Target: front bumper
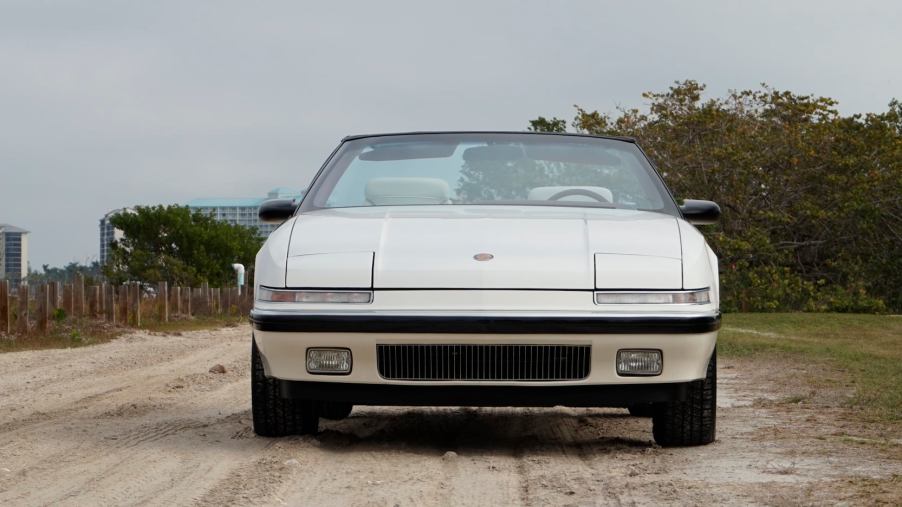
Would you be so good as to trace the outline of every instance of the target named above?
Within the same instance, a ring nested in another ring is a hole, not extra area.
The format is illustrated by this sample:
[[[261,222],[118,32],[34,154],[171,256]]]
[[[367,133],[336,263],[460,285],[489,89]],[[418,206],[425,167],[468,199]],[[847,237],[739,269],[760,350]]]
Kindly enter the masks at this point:
[[[291,312],[255,309],[251,314],[255,337],[268,376],[283,380],[283,395],[318,399],[322,392],[354,399],[361,404],[441,404],[442,398],[455,405],[495,404],[500,400],[532,399],[531,405],[566,404],[593,406],[602,398],[616,401],[615,387],[630,400],[679,396],[681,385],[704,378],[708,361],[714,349],[720,321],[719,313],[626,314],[542,312],[494,312],[489,315],[455,312],[406,313],[384,312]],[[458,380],[448,381],[388,380],[379,376],[376,350],[379,344],[493,344],[590,345],[592,350],[589,376],[579,380],[549,381],[496,380],[486,381]],[[662,375],[650,377],[625,377],[617,375],[615,359],[619,349],[659,349],[663,355]],[[317,375],[306,372],[306,350],[311,347],[338,347],[351,349],[354,367],[349,375]],[[574,396],[570,403],[554,402]],[[643,386],[632,393],[627,386]]]
[[[696,381],[673,383],[652,383],[621,385],[548,385],[534,386],[462,385],[428,385],[368,384],[280,380],[282,397],[327,402],[344,402],[356,405],[403,406],[474,406],[497,407],[539,407],[558,406],[581,407],[626,407],[635,404],[685,400],[689,387]]]
[[[257,331],[313,333],[431,333],[454,334],[692,334],[712,332],[720,328],[720,313],[680,313],[647,315],[637,314],[612,315],[579,313],[569,314],[539,314],[495,313],[488,315],[477,315],[464,313],[422,314],[382,312],[377,313],[353,312],[310,313],[270,311],[254,309],[249,317]]]

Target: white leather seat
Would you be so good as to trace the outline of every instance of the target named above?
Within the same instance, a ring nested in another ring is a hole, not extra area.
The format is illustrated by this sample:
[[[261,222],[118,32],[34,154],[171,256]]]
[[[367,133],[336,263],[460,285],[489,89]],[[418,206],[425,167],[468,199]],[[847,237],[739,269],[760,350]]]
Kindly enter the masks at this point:
[[[527,197],[528,200],[548,200],[548,198],[562,191],[573,189],[578,189],[587,190],[598,194],[605,198],[610,202],[613,202],[613,194],[608,188],[595,186],[549,186],[545,187],[538,187],[531,189]],[[579,195],[572,195],[559,199],[562,201],[574,201],[597,202],[597,200],[587,196]]]
[[[450,203],[451,191],[448,183],[444,180],[437,178],[409,177],[386,177],[382,178],[373,178],[366,183],[365,190],[366,201],[373,205],[388,205],[445,204]]]

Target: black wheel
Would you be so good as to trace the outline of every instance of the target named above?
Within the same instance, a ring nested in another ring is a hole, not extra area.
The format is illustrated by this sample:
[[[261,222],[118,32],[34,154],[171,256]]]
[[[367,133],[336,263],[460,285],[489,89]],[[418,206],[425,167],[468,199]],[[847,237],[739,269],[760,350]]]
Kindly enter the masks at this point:
[[[321,417],[331,420],[339,420],[347,418],[352,411],[353,407],[352,403],[336,402],[323,402],[320,407],[320,413]]]
[[[709,361],[706,377],[703,381],[696,382],[690,387],[687,399],[681,402],[670,402],[655,405],[655,412],[653,416],[653,429],[654,439],[659,445],[667,447],[704,445],[713,442],[715,438],[716,414],[716,349]]]
[[[654,413],[654,406],[650,403],[644,403],[642,404],[632,405],[628,407],[629,412],[631,416],[638,417],[652,417]]]
[[[268,437],[278,437],[296,434],[316,433],[318,429],[319,416],[312,402],[303,400],[285,399],[280,396],[279,387],[277,380],[265,376],[262,360],[255,342],[252,342],[251,364],[252,404],[253,427],[257,435]]]

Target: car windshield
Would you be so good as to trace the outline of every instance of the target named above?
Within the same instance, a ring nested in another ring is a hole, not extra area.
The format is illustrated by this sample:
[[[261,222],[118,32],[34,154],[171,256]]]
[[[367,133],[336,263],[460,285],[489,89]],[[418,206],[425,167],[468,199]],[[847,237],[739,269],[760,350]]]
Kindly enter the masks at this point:
[[[416,205],[523,205],[569,206],[636,209],[677,213],[674,203],[660,179],[643,154],[634,143],[611,139],[575,136],[528,134],[479,133],[390,135],[358,138],[344,142],[313,184],[310,198],[302,204],[305,209]]]

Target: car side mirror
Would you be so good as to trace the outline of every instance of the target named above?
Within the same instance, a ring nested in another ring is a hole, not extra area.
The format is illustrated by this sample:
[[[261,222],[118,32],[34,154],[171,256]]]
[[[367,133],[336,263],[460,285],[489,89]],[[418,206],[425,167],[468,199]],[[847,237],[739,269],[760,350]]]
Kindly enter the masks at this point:
[[[297,208],[297,203],[292,199],[273,199],[262,202],[258,210],[258,216],[261,221],[271,223],[280,223],[288,219],[293,215]]]
[[[686,199],[680,207],[683,218],[693,225],[708,225],[716,223],[721,215],[721,211],[719,205],[711,201]]]

